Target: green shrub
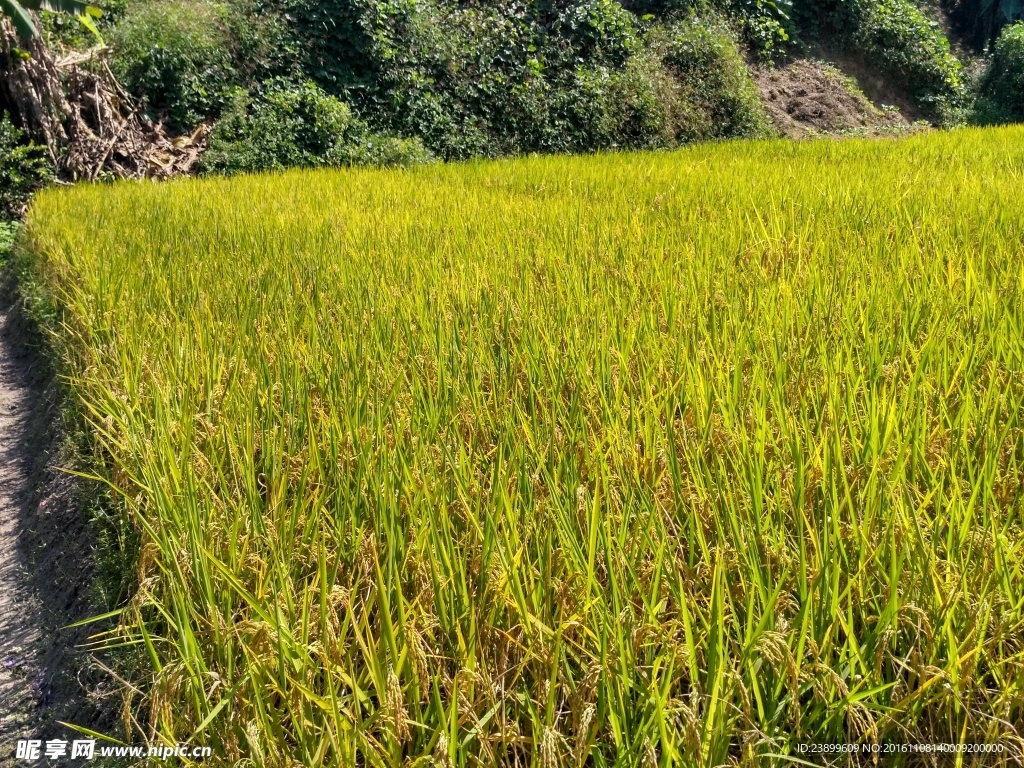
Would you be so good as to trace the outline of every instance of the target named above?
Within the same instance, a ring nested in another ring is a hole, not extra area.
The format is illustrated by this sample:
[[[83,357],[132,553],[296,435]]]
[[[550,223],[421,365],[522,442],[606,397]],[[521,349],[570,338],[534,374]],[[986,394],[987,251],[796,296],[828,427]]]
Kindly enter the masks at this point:
[[[731,28],[719,17],[701,18],[690,16],[667,27],[654,27],[622,68],[594,67],[577,73],[578,84],[572,92],[580,94],[572,103],[580,130],[587,128],[585,149],[628,148],[665,148],[702,140],[763,136],[770,132],[770,125]]]
[[[648,148],[671,147],[696,141],[744,137],[758,137],[770,133],[769,122],[731,29],[721,18],[689,16],[669,26],[652,29],[641,50],[620,70],[610,71],[606,68],[586,72],[588,98],[582,100],[593,112],[587,119],[592,127],[592,148]]]
[[[419,136],[434,153],[449,159],[500,155],[531,151],[571,151],[590,144],[591,126],[579,122],[575,108],[585,93],[578,71],[602,65],[605,56],[621,61],[626,43],[621,25],[593,18],[579,7],[546,13],[537,8],[505,2],[462,7],[447,0],[425,0],[415,3],[386,3],[373,0],[361,23],[372,37],[366,52],[376,79],[368,87],[352,91],[361,114],[372,115],[381,125],[404,135]],[[619,43],[596,44],[595,35],[603,23]],[[548,44],[555,38],[561,43],[558,47]]]
[[[344,135],[353,117],[347,105],[323,93],[317,86],[310,84],[295,86],[285,83],[271,83],[263,94],[254,99],[243,89],[236,90],[231,106],[216,125],[203,164],[207,170],[228,173],[275,169],[297,166],[313,166],[323,164],[327,154]]]
[[[264,0],[229,0],[225,20],[230,40],[232,57],[239,84],[248,87],[276,77],[287,77],[293,79],[303,79],[302,71],[303,51],[292,33],[284,13],[277,2],[268,2]]]
[[[791,40],[792,30],[789,16],[792,6],[792,0],[732,0],[730,5],[740,18],[744,40],[756,54],[765,59],[772,59],[785,52]]]
[[[305,48],[316,53],[310,65],[320,86],[342,97],[381,130],[419,137],[434,154],[449,159],[541,152],[577,152],[603,149],[665,147],[695,138],[759,134],[766,122],[731,31],[722,21],[713,21],[703,44],[709,60],[704,68],[664,60],[669,46],[655,16],[642,20],[615,0],[581,0],[553,3],[460,3],[455,0],[361,0],[357,2],[289,0],[289,17],[319,23],[295,31],[310,36]],[[730,7],[759,6],[757,0],[729,0]],[[338,23],[328,26],[322,15],[331,12]],[[721,126],[706,125],[724,115]],[[706,22],[690,20],[686,29]]]
[[[642,50],[640,23],[615,0],[588,0],[566,3],[515,3],[462,4],[449,0],[419,0],[415,3],[372,0],[350,3],[291,0],[289,15],[304,22],[300,33],[311,36],[306,49],[316,53],[310,67],[318,82],[330,91],[342,94],[381,129],[419,137],[435,154],[452,159],[534,152],[571,152],[626,145],[645,146],[651,143],[646,135],[638,143],[615,133],[613,112],[625,114],[633,108],[625,104],[613,109],[609,100],[624,92],[617,84],[635,76],[637,68],[630,63]],[[335,23],[324,23],[329,12]]]
[[[675,102],[677,84],[665,67],[657,52],[649,46],[642,54],[632,57],[623,69],[611,76],[604,89],[601,126],[603,135],[602,147],[653,148],[674,147],[678,142],[672,119],[672,106]]]
[[[605,62],[624,63],[639,44],[636,17],[623,8],[617,0],[585,0],[576,4],[569,4],[559,17],[564,38],[572,43],[576,55]]]
[[[93,47],[99,42],[93,33],[73,14],[44,10],[39,13],[41,23],[40,30],[48,46],[52,48],[62,47],[80,49]],[[105,36],[111,28],[121,21],[128,7],[128,0],[90,0],[90,4],[94,5],[100,11],[100,15],[93,20],[100,33]]]
[[[651,16],[663,22],[671,22],[686,14],[712,15],[717,14],[728,18],[740,32],[744,44],[761,59],[772,59],[785,52],[790,45],[796,30],[791,18],[793,0],[623,0],[623,6],[638,16]]]
[[[766,135],[770,130],[770,124],[750,75],[728,26],[721,20],[690,17],[668,29],[663,41],[665,63],[679,85],[676,96],[670,104],[673,131],[679,142]]]
[[[236,78],[232,57],[232,43],[228,28],[228,7],[222,4],[201,0],[146,0],[132,6],[121,22],[109,33],[109,40],[115,51],[112,63],[116,74],[132,93],[143,99],[148,108],[168,116],[175,127],[188,128],[216,113],[226,105]]]
[[[52,166],[43,148],[26,142],[22,132],[11,123],[6,113],[0,117],[0,220],[16,218],[22,214],[32,193],[52,180],[53,176]]]
[[[429,161],[430,157],[420,142],[372,134],[354,116],[347,105],[310,82],[298,84],[279,79],[270,82],[255,98],[241,88],[235,91],[230,107],[215,127],[209,148],[203,159],[204,171],[225,174],[328,165],[407,165]]]
[[[367,8],[365,0],[276,0],[283,11],[283,17],[289,20],[290,33],[302,62],[302,71],[330,93],[341,95],[351,88],[367,89],[378,79],[377,63],[369,52],[374,42],[371,32],[366,22],[377,16],[375,12],[368,16],[368,11],[374,11],[373,5]]]
[[[350,131],[346,141],[336,144],[327,155],[328,165],[344,166],[406,167],[431,163],[435,159],[418,138],[404,138],[375,133],[366,129],[362,124],[356,122],[357,130]]]
[[[991,65],[981,84],[981,91],[974,117],[975,121],[984,124],[992,124],[1019,121],[1024,121],[1024,22],[1005,27],[997,40]]]

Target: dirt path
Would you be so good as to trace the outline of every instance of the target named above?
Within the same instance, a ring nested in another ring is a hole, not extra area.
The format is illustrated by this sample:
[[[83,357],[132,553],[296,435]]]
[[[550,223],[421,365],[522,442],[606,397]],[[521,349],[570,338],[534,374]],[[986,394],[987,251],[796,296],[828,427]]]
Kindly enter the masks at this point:
[[[92,628],[66,629],[69,624],[102,612],[92,596],[92,532],[81,509],[77,481],[58,470],[61,422],[57,389],[48,366],[31,346],[32,335],[17,310],[16,291],[9,285],[0,287],[0,768],[27,763],[15,761],[17,739],[69,739],[73,733],[59,722],[72,722],[102,731],[108,730],[118,703],[106,678],[82,649]]]
[[[33,720],[45,702],[45,681],[40,671],[39,649],[43,614],[19,549],[24,508],[32,496],[28,473],[29,463],[21,452],[29,419],[31,394],[17,359],[12,355],[9,334],[5,333],[0,338],[0,750],[0,764],[12,757],[9,753],[18,738],[32,735]],[[0,327],[6,330],[9,326],[7,314],[1,313]]]

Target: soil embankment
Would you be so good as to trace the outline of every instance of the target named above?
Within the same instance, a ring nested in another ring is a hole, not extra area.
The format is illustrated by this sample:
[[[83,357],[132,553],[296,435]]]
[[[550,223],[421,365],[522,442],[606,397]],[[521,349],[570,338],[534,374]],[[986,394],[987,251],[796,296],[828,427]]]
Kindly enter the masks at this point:
[[[912,129],[910,121],[896,104],[883,102],[877,105],[861,91],[859,82],[831,64],[819,60],[799,59],[778,67],[768,67],[755,70],[754,77],[766,110],[779,133],[788,138],[801,138],[826,135],[877,135],[902,133]]]

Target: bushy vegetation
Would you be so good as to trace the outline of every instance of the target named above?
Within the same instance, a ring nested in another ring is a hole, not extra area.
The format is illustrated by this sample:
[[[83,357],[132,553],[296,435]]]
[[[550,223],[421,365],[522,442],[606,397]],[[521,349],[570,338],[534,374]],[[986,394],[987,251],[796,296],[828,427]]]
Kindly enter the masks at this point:
[[[354,129],[343,143],[348,162],[407,164],[429,155],[447,159],[597,150],[667,148],[699,140],[761,136],[771,131],[748,72],[750,60],[764,61],[823,45],[859,60],[866,71],[877,70],[891,83],[894,95],[916,103],[922,116],[948,126],[961,124],[971,112],[974,94],[937,21],[915,0],[560,0],[556,2],[413,0],[99,0],[105,14],[99,23],[114,48],[113,68],[154,119],[167,119],[174,130],[192,130],[199,121],[218,122],[215,154],[203,166],[224,171],[338,164],[316,147],[339,146],[337,136],[306,143],[301,133],[317,138],[324,126],[303,123],[309,111],[281,100],[300,98],[311,82],[348,111]],[[951,2],[943,5],[960,27],[972,19],[990,32],[1016,13],[1019,2]],[[989,76],[974,118],[988,123],[1013,119],[1011,66],[1007,77]],[[47,28],[53,40],[81,42],[79,27],[52,13]]]
[[[181,125],[224,117],[219,138],[236,146],[236,161],[226,162],[222,151],[212,164],[221,168],[332,164],[325,155],[299,148],[302,142],[283,141],[279,162],[271,162],[266,154],[281,142],[280,105],[265,97],[267,81],[288,80],[287,92],[300,93],[310,81],[344,104],[372,134],[417,138],[434,156],[450,159],[517,154],[670,147],[697,140],[764,135],[769,129],[740,49],[767,59],[819,39],[831,39],[880,68],[937,120],[950,124],[962,121],[968,101],[960,65],[938,27],[910,0],[631,0],[576,0],[554,3],[470,3],[453,0],[281,0],[271,3],[240,0],[185,2],[179,0],[133,0],[112,33],[119,70],[132,90]],[[389,137],[387,157],[417,150]],[[301,119],[302,110],[291,110],[290,125]]]
[[[285,27],[285,22],[272,6],[253,0],[132,0],[104,8],[105,34],[114,50],[114,70],[124,85],[142,101],[155,117],[168,116],[177,128],[192,129],[200,121],[217,117],[235,102],[235,90],[240,87],[252,87],[271,79],[285,77],[300,78],[300,53]]]
[[[119,72],[129,87],[157,112],[167,112],[177,124],[224,117],[219,135],[251,159],[233,163],[239,167],[330,164],[333,160],[285,140],[279,163],[268,163],[267,152],[281,142],[280,93],[301,93],[310,80],[353,110],[368,130],[363,157],[398,157],[417,152],[416,145],[377,135],[418,138],[435,155],[450,159],[535,152],[579,152],[599,149],[660,147],[707,138],[758,136],[768,127],[740,53],[735,30],[711,11],[679,21],[637,16],[613,0],[589,0],[555,5],[506,2],[470,5],[449,0],[421,0],[397,3],[384,0],[284,0],[278,5],[249,6],[241,2],[184,4],[174,0],[139,0],[112,32]],[[267,99],[267,80],[290,82]],[[244,69],[252,59],[270,62],[258,74]],[[688,38],[691,54],[670,43],[673,37]],[[290,109],[289,126],[302,119],[302,109]],[[251,94],[244,108],[238,90]],[[289,52],[289,56],[267,56],[276,49]],[[222,152],[214,164],[227,168]]]
[[[568,0],[555,3],[471,3],[460,0],[213,0],[109,0],[117,72],[156,115],[167,115],[179,127],[224,118],[219,141],[233,144],[237,159],[227,162],[223,151],[206,166],[252,168],[333,164],[333,159],[300,148],[302,141],[283,141],[279,163],[267,158],[281,135],[280,106],[265,98],[268,83],[288,81],[282,90],[298,94],[311,82],[347,107],[368,137],[363,159],[416,157],[421,149],[396,137],[419,140],[430,154],[446,160],[518,154],[673,147],[696,140],[761,136],[769,130],[743,56],[768,59],[823,43],[860,59],[868,70],[878,70],[929,119],[948,126],[964,122],[974,99],[961,66],[937,22],[913,0]],[[1010,115],[989,92],[977,111],[992,122]],[[302,110],[292,110],[287,124],[294,126]],[[266,141],[254,137],[270,127]]]
[[[792,0],[622,0],[622,5],[639,17],[650,16],[660,19],[669,19],[690,13],[703,15],[716,14],[728,16],[741,31],[743,41],[757,57],[768,59],[785,52],[791,43],[794,30],[791,17],[793,6]]]
[[[951,51],[949,42],[935,20],[927,17],[913,0],[794,0],[794,18],[808,39],[824,38],[838,42],[893,79],[936,119],[949,123],[962,122],[969,100],[961,64]]]
[[[323,87],[346,95],[362,114],[405,135],[419,136],[437,154],[448,159],[530,152],[574,152],[621,147],[675,146],[681,141],[722,136],[758,135],[765,123],[731,29],[710,15],[702,35],[694,30],[697,22],[692,18],[668,29],[643,21],[612,0],[592,0],[554,5],[512,3],[464,4],[443,0],[404,3],[368,2],[360,4],[298,2],[293,12],[311,38],[312,68]],[[664,59],[664,39],[687,33],[702,51],[675,71]],[[731,116],[709,131],[710,111]],[[323,15],[342,20],[328,27],[313,23]],[[679,74],[691,79],[680,83]]]
[[[675,138],[681,143],[719,138],[765,135],[771,130],[758,94],[744,62],[728,29],[720,19],[691,17],[668,28],[665,33],[662,63],[668,69],[675,92],[669,100],[677,130]]]
[[[996,43],[991,65],[981,84],[981,92],[976,111],[976,121],[983,123],[1000,123],[1016,121],[1024,121],[1024,23],[1018,23],[1004,28]]]
[[[141,716],[149,740],[209,742],[217,762],[265,765],[678,765],[771,764],[770,753],[795,756],[798,743],[997,743],[1019,757],[1024,647],[1024,307],[1019,206],[1024,129],[931,133],[897,142],[726,143],[646,156],[552,157],[386,171],[326,171],[46,191],[35,200],[23,237],[34,279],[59,306],[67,379],[96,429],[95,472],[111,484],[143,539],[137,567],[139,588],[110,643],[144,648],[151,667]]]
[[[134,4],[121,22],[110,31],[109,38],[116,51],[114,62],[115,72],[128,89],[141,97],[154,114],[166,113],[176,127],[188,129],[226,106],[231,86],[236,79],[226,5],[206,0],[144,0]]]
[[[138,0],[90,0],[89,5],[100,12],[90,17],[92,24],[82,25],[81,18],[72,13],[48,10],[59,6],[43,3],[38,16],[40,22],[39,31],[49,47],[60,49],[85,49],[104,42],[101,37],[123,18],[130,2]],[[101,39],[97,39],[96,32],[100,33]]]
[[[349,107],[311,83],[296,86],[286,80],[269,82],[255,99],[241,89],[235,93],[233,103],[215,126],[209,149],[203,158],[203,170],[221,173],[251,172],[296,167],[313,167],[325,165],[410,165],[429,161],[431,157],[418,140],[406,140],[374,134],[353,116]]]
[[[928,18],[909,0],[874,0],[862,4],[862,20],[854,40],[865,57],[877,56],[893,76],[902,78],[918,103],[928,107],[935,116],[951,124],[962,122],[967,98],[961,62],[952,54],[949,41],[941,31],[937,22]]]
[[[20,216],[32,193],[50,181],[53,175],[52,166],[44,149],[25,141],[23,133],[12,124],[6,114],[0,114],[0,222]]]

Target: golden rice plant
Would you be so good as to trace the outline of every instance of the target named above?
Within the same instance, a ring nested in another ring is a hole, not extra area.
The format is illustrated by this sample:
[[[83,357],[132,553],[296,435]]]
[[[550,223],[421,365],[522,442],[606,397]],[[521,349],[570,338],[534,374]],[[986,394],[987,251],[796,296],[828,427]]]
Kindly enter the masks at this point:
[[[141,531],[136,592],[113,642],[143,647],[152,669],[129,718],[142,737],[211,744],[217,763],[252,766],[459,766],[789,765],[803,743],[850,743],[878,750],[920,742],[1002,745],[999,755],[960,754],[958,764],[1008,764],[1020,757],[1024,708],[1024,128],[925,134],[897,141],[722,143],[672,153],[534,158],[390,171],[352,170],[75,187],[38,196],[22,239],[37,280],[59,311],[58,348],[97,445],[93,471],[118,490],[123,511]],[[913,763],[913,754],[887,754],[884,764]]]

